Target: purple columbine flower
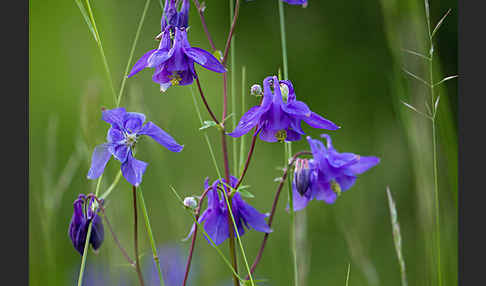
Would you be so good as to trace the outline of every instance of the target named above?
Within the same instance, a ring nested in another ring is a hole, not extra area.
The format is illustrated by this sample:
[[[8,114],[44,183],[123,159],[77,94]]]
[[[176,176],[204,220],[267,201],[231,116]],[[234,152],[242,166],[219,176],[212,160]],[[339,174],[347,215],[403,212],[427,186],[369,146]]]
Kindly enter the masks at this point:
[[[226,205],[226,201],[223,194],[218,188],[218,186],[222,188],[228,193],[227,186],[221,184],[219,179],[212,183],[212,189],[207,193],[208,204],[208,208],[203,212],[198,221],[201,223],[204,221],[204,229],[217,246],[229,237],[228,218],[228,211]],[[265,220],[268,214],[262,214],[242,199],[240,194],[237,191],[232,198],[232,212],[238,229],[238,233],[241,237],[245,232],[244,226],[249,229],[252,228],[260,232],[270,233],[272,230],[268,225]],[[232,187],[235,187],[238,181],[236,177],[230,175],[230,182]],[[209,187],[209,179],[207,178],[204,183],[205,190]],[[194,230],[194,224],[187,238],[191,236]],[[226,183],[225,179],[222,181]]]
[[[309,160],[310,182],[307,188],[299,191],[298,182],[294,176],[293,187],[293,202],[295,211],[300,210],[306,207],[309,201],[315,199],[324,201],[329,204],[334,203],[341,191],[346,191],[354,184],[358,175],[377,165],[380,161],[379,157],[369,156],[362,156],[351,153],[340,153],[335,150],[332,144],[330,136],[322,133],[321,137],[327,138],[327,149],[321,141],[307,137],[314,158]]]
[[[243,115],[234,131],[228,134],[233,137],[239,137],[247,133],[258,124],[258,129],[256,133],[260,132],[260,139],[269,142],[298,141],[305,134],[301,127],[301,120],[315,128],[334,130],[341,128],[332,122],[311,111],[305,103],[297,100],[292,83],[288,80],[281,80],[280,82],[276,76],[268,76],[263,82],[264,93],[262,102],[259,106],[255,106],[250,109]],[[273,85],[273,92],[271,88]]]
[[[141,135],[147,135],[154,139],[155,141],[173,152],[179,152],[183,149],[183,145],[179,145],[170,135],[152,122],[145,123],[145,115],[133,112],[126,112],[125,108],[116,108],[102,111],[102,119],[111,125],[107,135],[107,143],[96,146],[92,156],[91,166],[87,176],[90,179],[96,179],[102,174],[108,161],[112,155],[121,162],[121,170],[123,175],[128,182],[136,187],[142,182],[142,176],[146,169],[147,163],[134,158],[134,149],[138,140]]]
[[[167,1],[166,2],[161,26],[162,30],[159,48],[151,50],[144,54],[135,64],[128,76],[129,78],[145,68],[156,68],[152,78],[154,82],[160,84],[160,89],[163,93],[171,86],[191,84],[196,76],[194,64],[195,62],[209,70],[220,73],[226,72],[225,67],[210,53],[200,48],[195,47],[191,47],[187,39],[187,22],[189,7],[189,0],[183,0],[181,11],[178,13],[175,5],[175,0]]]
[[[82,255],[84,250],[88,230],[90,221],[92,224],[92,229],[89,243],[91,244],[94,250],[97,250],[103,242],[104,238],[104,230],[102,220],[98,214],[99,209],[95,211],[93,209],[94,198],[93,197],[87,202],[87,197],[83,194],[79,194],[77,199],[74,201],[73,206],[74,210],[69,227],[68,233],[75,249]]]

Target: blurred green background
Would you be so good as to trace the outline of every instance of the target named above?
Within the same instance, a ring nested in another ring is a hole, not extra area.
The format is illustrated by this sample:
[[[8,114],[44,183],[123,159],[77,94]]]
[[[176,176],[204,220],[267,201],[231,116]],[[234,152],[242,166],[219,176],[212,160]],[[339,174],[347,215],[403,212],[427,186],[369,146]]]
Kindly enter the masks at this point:
[[[307,103],[311,109],[343,127],[331,133],[335,147],[340,151],[381,157],[381,163],[358,179],[356,185],[331,206],[315,200],[297,216],[300,241],[299,265],[304,285],[344,285],[348,262],[350,266],[350,285],[400,285],[400,273],[394,247],[385,187],[389,186],[396,202],[403,240],[403,249],[409,285],[437,285],[435,270],[434,217],[431,135],[430,123],[405,107],[399,100],[407,101],[424,111],[429,94],[425,86],[405,74],[402,67],[428,79],[426,61],[400,51],[408,48],[426,54],[428,50],[423,2],[415,0],[347,1],[325,1],[309,0],[309,8],[285,5],[289,61],[289,74],[299,99]],[[114,105],[98,49],[74,1],[49,1],[31,0],[29,10],[30,40],[30,120],[29,265],[31,285],[71,285],[76,284],[81,257],[73,248],[66,231],[72,214],[72,203],[79,193],[94,192],[95,182],[86,179],[93,147],[105,141],[108,124],[100,120],[102,105],[111,109]],[[152,72],[147,70],[128,80],[121,105],[132,111],[142,112],[186,146],[182,153],[171,153],[150,140],[143,140],[136,157],[149,163],[142,185],[156,241],[161,245],[176,244],[186,251],[190,242],[180,242],[190,229],[191,219],[180,206],[168,186],[172,185],[182,195],[200,194],[205,176],[216,177],[193,105],[189,87],[172,87],[163,95],[151,80]],[[249,2],[242,1],[236,33],[236,78],[237,118],[241,117],[241,68],[245,64],[247,72],[246,91],[254,83],[261,83],[265,76],[276,74],[282,63],[277,0],[257,0]],[[457,285],[457,82],[452,80],[437,88],[441,98],[438,116],[439,171],[443,285]],[[145,1],[124,1],[104,0],[91,3],[115,85],[118,90]],[[263,212],[269,212],[277,185],[273,179],[282,175],[276,168],[283,165],[284,145],[258,141],[246,180],[256,198],[246,200]],[[268,279],[270,285],[291,285],[292,269],[289,245],[289,216],[285,210],[286,198],[282,195],[267,247],[256,276]],[[431,19],[435,24],[450,7],[452,11],[436,37],[435,80],[457,73],[457,1],[447,0],[431,2]],[[130,185],[122,179],[106,203],[107,214],[122,244],[132,253],[132,217]],[[197,241],[194,285],[219,285],[230,278],[229,271],[212,247],[200,236]],[[122,277],[130,285],[136,285],[136,275],[126,265],[110,234],[106,231],[105,241],[98,254],[90,252],[86,264],[105,268],[107,276]],[[218,49],[223,49],[230,22],[228,1],[207,1],[205,14],[208,26]],[[158,0],[152,0],[133,60],[159,44],[153,39],[160,31],[161,10]],[[201,81],[211,106],[221,115],[222,77],[197,66]],[[191,6],[189,42],[194,46],[210,49],[195,8]],[[242,237],[250,261],[255,257],[263,235],[255,230]],[[103,179],[102,192],[110,185],[119,169],[119,162],[111,159]],[[152,255],[142,220],[140,226],[141,251],[145,258]],[[207,130],[208,134],[221,164],[220,137],[216,130]],[[309,149],[306,140],[293,144],[294,152]],[[247,108],[256,104],[256,99],[245,93]],[[310,136],[316,137],[322,132],[303,126]],[[228,254],[226,242],[221,248]]]

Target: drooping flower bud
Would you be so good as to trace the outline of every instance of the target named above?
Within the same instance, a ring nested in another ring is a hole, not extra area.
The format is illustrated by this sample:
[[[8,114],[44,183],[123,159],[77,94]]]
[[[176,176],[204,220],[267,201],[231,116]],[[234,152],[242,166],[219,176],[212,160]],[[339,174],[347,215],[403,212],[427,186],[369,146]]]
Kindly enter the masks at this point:
[[[193,209],[193,210],[197,208],[198,204],[197,200],[193,197],[185,197],[183,203],[186,208]]]
[[[256,96],[258,97],[263,95],[262,92],[262,87],[258,84],[254,84],[253,86],[252,84],[250,91],[251,95]]]
[[[104,230],[102,221],[98,214],[98,209],[93,210],[94,198],[93,196],[88,203],[84,194],[80,194],[73,204],[74,212],[69,227],[69,231],[68,233],[75,249],[82,255],[84,250],[88,230],[90,222],[92,222],[92,229],[89,243],[91,244],[94,250],[98,250],[104,240]],[[85,211],[85,204],[87,204],[87,207]]]
[[[296,161],[295,165],[294,178],[294,184],[299,194],[303,196],[306,193],[310,186],[310,179],[311,171],[309,167],[309,161],[308,159],[304,159],[298,158]]]

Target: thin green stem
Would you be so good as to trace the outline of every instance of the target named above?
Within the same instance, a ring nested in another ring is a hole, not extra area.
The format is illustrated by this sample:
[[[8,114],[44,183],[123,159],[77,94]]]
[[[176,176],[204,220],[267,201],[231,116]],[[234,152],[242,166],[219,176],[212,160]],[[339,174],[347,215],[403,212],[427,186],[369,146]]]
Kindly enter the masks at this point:
[[[136,33],[130,52],[128,60],[123,78],[117,100],[116,101],[116,107],[119,107],[121,99],[124,89],[126,81],[130,66],[133,56],[138,40],[143,23],[151,0],[147,0],[141,17],[138,26]]]
[[[216,249],[217,252],[231,271],[233,275],[234,275],[241,281],[243,280],[235,271],[232,266],[228,259],[227,259],[219,248],[212,239],[207,233],[202,226],[193,215],[193,218],[195,222],[198,226],[198,228],[202,230],[206,238],[210,241],[212,246]]]
[[[283,69],[284,75],[284,79],[288,80],[288,64],[287,55],[286,40],[285,27],[285,23],[284,6],[283,1],[279,0],[277,0],[279,8],[280,23],[281,43],[282,49]]]
[[[292,183],[292,174],[293,173],[289,172],[288,179],[288,195],[290,214],[290,240],[292,252],[293,265],[294,277],[294,285],[298,286],[298,276],[297,257],[295,235],[295,214],[293,206]],[[287,47],[286,43],[285,22],[284,6],[282,1],[278,0],[280,24],[281,42],[282,49],[283,71],[284,80],[288,80],[288,66]],[[285,152],[284,157],[286,160],[284,165],[287,165],[289,160],[292,156],[292,147],[291,142],[285,142]]]
[[[86,239],[83,252],[80,270],[78,280],[78,286],[82,286],[83,277],[86,264],[87,254],[89,246],[90,237],[91,237],[92,228],[92,224],[90,221],[88,228],[87,236]],[[103,175],[103,173],[99,178],[97,182],[95,193],[96,197],[98,195]]]
[[[114,180],[107,190],[103,193],[99,199],[106,199],[111,193],[118,183],[122,175],[121,170],[120,170],[116,176]]]
[[[242,68],[241,95],[241,116],[245,113],[246,109],[245,97],[246,97],[245,91],[246,81],[246,66],[243,66]],[[242,171],[243,166],[244,162],[244,151],[246,135],[244,135],[240,137],[240,146],[239,163],[240,169],[239,173],[243,172]]]
[[[438,178],[437,171],[438,167],[437,158],[437,148],[436,123],[435,118],[437,110],[435,106],[434,86],[433,85],[430,87],[431,97],[431,105],[434,110],[434,115],[432,118],[432,125],[433,157],[433,161],[434,191],[435,201],[436,233],[437,263],[438,281],[438,285],[442,286],[441,261],[440,221],[439,201]],[[431,61],[429,64],[430,80],[433,81],[433,64]]]
[[[90,0],[85,0],[87,8],[88,8],[88,13],[93,27],[96,35],[96,40],[103,62],[104,67],[109,83],[110,89],[113,94],[115,103],[116,103],[117,99],[117,96],[115,91],[111,74],[104,51],[97,27],[94,18],[91,7],[89,1]]]
[[[295,214],[293,205],[292,184],[292,173],[289,169],[288,176],[288,199],[289,203],[290,221],[290,242],[293,262],[294,280],[294,285],[298,286],[298,278],[297,255],[296,247],[295,232]],[[292,157],[292,149],[291,142],[285,142],[285,153],[284,155],[285,161],[284,165],[287,165]]]
[[[223,190],[223,194],[225,198],[231,218],[233,225],[237,238],[244,261],[246,269],[247,269],[251,284],[251,285],[255,286],[252,275],[245,253],[238,230],[233,214],[231,205],[228,197],[226,192],[224,191]]]
[[[159,258],[157,253],[156,244],[151,227],[147,210],[143,194],[141,187],[138,187],[138,194],[142,211],[150,243],[153,255],[153,258],[156,264],[156,266],[161,286],[164,286],[164,282],[160,264]]]
[[[203,135],[206,141],[208,148],[209,149],[211,158],[216,170],[217,174],[220,180],[222,178],[221,173],[217,164],[217,161],[214,154],[212,146],[209,140],[209,138],[206,132],[203,132]],[[193,91],[193,87],[191,86],[190,88],[191,94],[196,112],[197,115],[199,119],[201,126],[203,123],[203,121],[200,110],[198,106],[197,101],[195,95]]]
[[[428,33],[429,45],[429,55],[430,59],[429,64],[429,76],[430,86],[431,108],[433,109],[432,124],[433,158],[434,193],[435,201],[436,233],[437,266],[438,286],[442,286],[441,259],[440,225],[440,218],[438,178],[437,171],[438,167],[437,156],[437,149],[436,122],[435,120],[437,112],[437,107],[435,103],[434,85],[433,74],[433,58],[434,54],[433,35],[431,31],[430,11],[429,4],[428,0],[424,0],[425,9]]]

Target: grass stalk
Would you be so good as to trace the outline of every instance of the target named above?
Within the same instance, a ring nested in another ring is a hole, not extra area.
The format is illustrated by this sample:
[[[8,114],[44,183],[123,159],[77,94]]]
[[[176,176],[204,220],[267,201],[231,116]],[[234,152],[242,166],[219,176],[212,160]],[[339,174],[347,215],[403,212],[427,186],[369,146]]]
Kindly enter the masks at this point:
[[[141,207],[149,239],[153,256],[154,261],[155,261],[158,274],[160,282],[160,286],[164,286],[164,282],[159,259],[157,252],[156,244],[150,223],[149,217],[144,198],[142,190],[139,186],[138,188],[138,194]]]
[[[118,96],[116,100],[116,107],[119,107],[123,93],[126,81],[130,66],[136,46],[137,45],[142,26],[145,20],[145,17],[149,7],[151,0],[147,0],[141,17],[138,25],[134,40],[133,41],[128,60],[123,78]]]

